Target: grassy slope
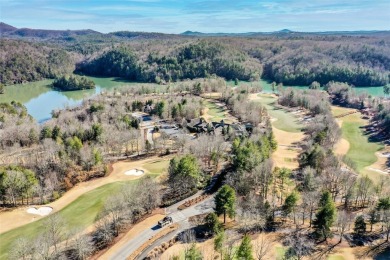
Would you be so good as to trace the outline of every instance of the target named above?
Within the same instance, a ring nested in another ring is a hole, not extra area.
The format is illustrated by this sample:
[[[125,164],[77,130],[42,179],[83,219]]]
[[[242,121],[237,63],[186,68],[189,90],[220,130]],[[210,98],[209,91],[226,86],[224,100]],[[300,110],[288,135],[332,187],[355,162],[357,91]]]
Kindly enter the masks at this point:
[[[356,164],[360,173],[364,168],[364,167],[368,166],[376,162],[377,158],[374,153],[383,148],[380,144],[374,143],[369,142],[367,136],[365,136],[360,128],[363,124],[356,122],[350,122],[346,121],[348,122],[344,122],[342,126],[343,136],[350,144],[350,148],[348,151],[347,156],[353,160]]]
[[[168,168],[170,160],[162,159],[157,161],[148,163],[142,166],[142,167],[148,171],[153,174],[160,174],[161,172],[165,172]]]
[[[226,119],[225,117],[225,113],[223,109],[224,108],[219,107],[215,104],[211,102],[207,101],[206,100],[205,105],[208,109],[208,112],[207,112],[211,117],[210,119],[213,121],[221,121],[222,119]]]
[[[360,117],[360,113],[357,113],[341,118],[343,122],[342,127],[342,134],[343,138],[349,141],[350,147],[346,155],[355,162],[358,170],[360,173],[377,175],[377,173],[364,168],[376,162],[377,160],[375,153],[380,150],[383,149],[383,145],[377,143],[369,142],[368,138],[363,132],[362,126],[367,125],[368,122]],[[348,109],[338,108],[338,107],[332,109],[333,114],[336,115],[342,114],[349,111]]]
[[[330,256],[326,259],[329,260],[345,260],[345,258],[343,256],[339,255],[334,255]]]
[[[287,132],[300,132],[302,128],[302,126],[294,115],[282,109],[276,108],[272,105],[276,100],[276,98],[270,96],[259,94],[258,99],[255,100],[258,101],[267,109],[270,116],[277,119],[277,121],[275,121],[271,124],[276,128]]]
[[[137,180],[124,182],[117,182],[105,185],[84,194],[57,213],[63,218],[67,226],[73,229],[84,229],[93,224],[99,212],[102,208],[106,199],[117,192],[126,184],[135,184]],[[43,226],[46,218],[37,221],[23,226],[0,235],[0,259],[7,259],[7,255],[16,239],[23,237],[25,237],[33,239],[39,233]]]

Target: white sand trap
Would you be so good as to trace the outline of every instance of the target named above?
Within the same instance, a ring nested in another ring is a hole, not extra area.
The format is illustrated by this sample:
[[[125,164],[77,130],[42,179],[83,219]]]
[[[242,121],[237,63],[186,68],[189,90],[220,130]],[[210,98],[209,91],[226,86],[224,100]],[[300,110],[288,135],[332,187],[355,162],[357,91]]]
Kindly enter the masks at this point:
[[[133,169],[131,170],[127,171],[123,174],[127,175],[134,176],[139,176],[144,174],[144,171],[143,170]]]
[[[49,215],[53,209],[52,208],[47,206],[44,206],[39,208],[31,207],[27,209],[27,213],[43,216]]]

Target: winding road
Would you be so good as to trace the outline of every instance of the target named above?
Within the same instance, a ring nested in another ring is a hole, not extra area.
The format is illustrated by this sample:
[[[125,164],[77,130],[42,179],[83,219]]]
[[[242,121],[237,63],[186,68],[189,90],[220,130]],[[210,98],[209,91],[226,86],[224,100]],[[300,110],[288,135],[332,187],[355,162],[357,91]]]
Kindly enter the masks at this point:
[[[158,244],[162,243],[164,239],[168,239],[168,240],[181,232],[191,227],[191,225],[188,221],[189,218],[200,214],[212,212],[214,207],[213,196],[211,196],[198,204],[192,206],[181,211],[177,210],[177,207],[187,200],[200,195],[200,193],[198,193],[193,196],[171,206],[166,209],[167,215],[171,216],[173,220],[173,223],[179,223],[179,228],[172,233],[168,234],[169,238],[165,236],[157,240],[155,243]],[[129,256],[139,248],[146,242],[161,231],[161,229],[157,224],[147,229],[142,232],[135,238],[128,241],[118,250],[107,259],[113,260],[121,260],[125,259]],[[140,256],[146,255],[148,250],[145,250]]]

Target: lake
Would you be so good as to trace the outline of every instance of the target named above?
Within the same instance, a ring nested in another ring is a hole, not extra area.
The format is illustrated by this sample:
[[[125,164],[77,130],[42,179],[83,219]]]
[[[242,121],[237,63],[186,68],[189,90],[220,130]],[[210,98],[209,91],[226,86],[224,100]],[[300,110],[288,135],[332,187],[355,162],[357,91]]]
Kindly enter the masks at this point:
[[[53,80],[45,80],[24,84],[13,85],[5,87],[5,94],[0,94],[0,103],[5,102],[18,101],[22,103],[27,107],[28,113],[34,117],[39,122],[43,122],[51,118],[51,112],[54,110],[63,108],[69,106],[75,106],[81,104],[82,100],[93,96],[103,91],[107,91],[136,85],[154,85],[156,84],[131,82],[124,79],[110,77],[112,78],[88,77],[90,79],[94,81],[96,85],[96,89],[62,92],[64,91],[53,90],[50,86]],[[383,87],[360,87],[355,89],[359,92],[364,91],[373,96],[384,96]],[[271,81],[260,80],[264,92],[268,93],[272,93]],[[307,89],[309,86],[293,86],[296,88]],[[228,85],[235,85],[231,80]]]
[[[374,97],[384,97],[383,86],[375,87],[365,86],[361,86],[363,87],[356,87],[352,88],[358,93],[362,93],[365,92],[369,95],[373,96]],[[272,93],[272,89],[271,82],[272,81],[260,80],[263,90],[263,92],[268,93]],[[303,89],[307,89],[310,87],[306,86],[292,86],[295,88]],[[289,86],[284,86],[287,87]]]
[[[383,86],[374,87],[368,86],[364,86],[360,87],[356,87],[352,88],[358,93],[362,93],[365,92],[374,97],[384,97],[384,95]],[[272,93],[272,81],[261,79],[260,82],[264,93]],[[294,88],[303,89],[309,89],[309,86],[291,86],[292,87]],[[228,85],[233,86],[235,85],[233,81],[227,81]],[[290,87],[290,86],[284,86],[285,87]]]
[[[68,106],[72,107],[81,104],[82,100],[93,96],[102,92],[134,85],[139,85],[140,83],[131,82],[118,78],[109,78],[87,77],[94,81],[96,85],[95,89],[73,91],[60,91],[52,89],[50,85],[54,80],[44,80],[30,83],[13,85],[5,87],[5,94],[0,95],[0,103],[3,102],[19,101],[25,105],[29,114],[33,116],[38,122],[43,122],[51,118],[51,112],[54,110],[63,108]],[[145,85],[149,85],[147,82]]]

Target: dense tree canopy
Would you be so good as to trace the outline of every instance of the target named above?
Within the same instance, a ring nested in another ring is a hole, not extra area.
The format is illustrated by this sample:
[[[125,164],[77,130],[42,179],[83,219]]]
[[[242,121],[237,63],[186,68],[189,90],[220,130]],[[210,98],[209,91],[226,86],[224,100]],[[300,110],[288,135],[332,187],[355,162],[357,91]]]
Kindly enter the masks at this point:
[[[130,47],[121,47],[110,50],[94,60],[80,67],[83,72],[95,75],[116,76],[139,81],[155,82],[159,83],[163,81],[165,82],[206,77],[213,74],[229,79],[234,79],[249,80],[253,75],[257,74],[258,79],[262,72],[262,66],[252,61],[253,65],[248,66],[248,62],[251,58],[243,52],[220,43],[205,41],[200,41],[183,47],[179,47],[169,55],[159,55],[153,52],[149,52],[146,60],[138,56]]]
[[[52,84],[54,88],[59,89],[65,91],[79,90],[86,89],[91,89],[95,88],[95,83],[87,78],[83,76],[71,75],[66,75],[55,79],[53,83]]]
[[[73,54],[69,53],[60,47],[46,46],[42,44],[11,40],[2,39],[0,42],[0,83],[7,84],[15,84],[27,81],[35,81],[47,78],[54,78],[64,74],[73,72],[76,60]]]
[[[138,38],[139,33],[119,32],[111,34],[73,35],[66,40],[53,43],[34,43],[6,39],[1,41],[0,67],[2,68],[0,81],[7,84],[38,80],[44,78],[54,78],[71,72],[75,69],[92,75],[124,77],[131,80],[162,83],[204,77],[215,74],[230,80],[257,80],[261,77],[287,85],[311,85],[313,89],[324,85],[331,81],[347,82],[356,86],[379,86],[389,84],[390,50],[386,44],[387,36],[372,36],[364,38],[345,37],[323,36],[278,38],[272,37],[259,38],[229,37],[224,38],[218,37],[200,39],[176,36],[150,35],[152,39]]]

